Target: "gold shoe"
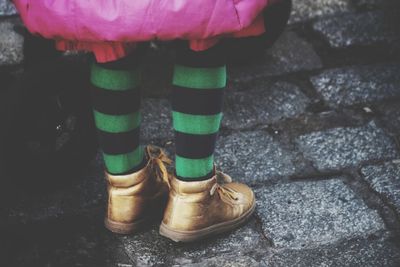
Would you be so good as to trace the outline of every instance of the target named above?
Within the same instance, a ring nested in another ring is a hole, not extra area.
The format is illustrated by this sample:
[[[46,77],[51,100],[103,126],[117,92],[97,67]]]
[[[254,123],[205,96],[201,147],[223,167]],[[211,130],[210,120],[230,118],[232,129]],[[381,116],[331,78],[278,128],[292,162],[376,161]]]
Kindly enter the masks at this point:
[[[108,183],[107,189],[108,193],[108,197],[107,212],[105,218],[105,226],[111,231],[116,233],[125,234],[132,233],[140,229],[150,221],[162,217],[163,210],[167,201],[168,195],[168,174],[166,166],[171,164],[171,160],[169,159],[161,148],[149,145],[145,147],[145,155],[147,163],[143,168],[136,172],[126,175],[112,175],[105,172]]]
[[[197,240],[212,235],[233,229],[241,225],[251,216],[255,209],[255,197],[253,192],[248,186],[238,183],[233,183],[230,176],[220,171],[216,171],[214,165],[214,176],[208,180],[202,181],[180,181],[173,174],[170,181],[170,190],[168,203],[164,213],[164,217],[159,229],[160,234],[177,242],[188,242]],[[219,184],[217,179],[223,179],[225,183]]]

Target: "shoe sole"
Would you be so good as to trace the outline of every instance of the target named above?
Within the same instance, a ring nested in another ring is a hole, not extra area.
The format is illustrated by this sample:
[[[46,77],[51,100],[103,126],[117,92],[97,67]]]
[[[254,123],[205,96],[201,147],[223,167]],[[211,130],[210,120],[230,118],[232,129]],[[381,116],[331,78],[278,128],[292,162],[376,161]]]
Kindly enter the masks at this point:
[[[246,212],[239,217],[235,219],[230,221],[224,222],[205,228],[199,230],[191,231],[184,231],[176,230],[172,229],[162,222],[160,226],[159,231],[160,235],[168,238],[176,242],[191,242],[196,241],[202,239],[211,235],[217,234],[229,231],[234,229],[242,225],[248,220],[255,210],[256,204],[254,200],[253,206]]]
[[[140,220],[138,220],[132,223],[124,223],[113,221],[106,217],[104,220],[104,224],[107,229],[114,233],[121,234],[130,234],[138,231],[142,229],[144,225],[146,225],[150,220],[150,218],[144,218]]]

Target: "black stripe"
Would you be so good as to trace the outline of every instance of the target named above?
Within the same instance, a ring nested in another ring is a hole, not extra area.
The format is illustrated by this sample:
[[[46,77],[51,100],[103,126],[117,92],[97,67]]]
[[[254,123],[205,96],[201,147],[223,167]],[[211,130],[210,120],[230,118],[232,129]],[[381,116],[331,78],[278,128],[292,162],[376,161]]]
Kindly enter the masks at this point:
[[[226,52],[225,43],[221,42],[210,48],[206,50],[202,51],[194,51],[190,49],[187,42],[181,42],[183,41],[177,43],[176,56],[176,62],[177,64],[189,67],[220,67],[226,65]]]
[[[191,134],[183,133],[175,130],[176,149],[176,153],[178,156],[193,159],[199,159],[207,157],[212,155],[215,149],[216,142],[218,133],[208,134],[203,135]]]
[[[94,109],[105,114],[114,115],[123,115],[135,112],[140,110],[141,93],[139,88],[134,88],[127,90],[121,91],[101,89],[93,85],[91,86],[92,104]]]
[[[112,70],[131,70],[139,67],[143,63],[144,59],[144,57],[148,48],[148,44],[147,42],[145,43],[140,43],[135,49],[132,53],[120,59],[113,61],[102,63],[95,63],[102,68]]]
[[[201,115],[214,115],[222,112],[224,90],[223,88],[213,89],[195,89],[176,86],[173,86],[170,100],[172,104],[172,110],[188,114]]]
[[[100,147],[101,147],[104,153],[111,155],[116,155],[129,153],[133,151],[138,147],[140,143],[139,144],[140,126],[128,132],[118,133],[110,133],[97,129],[98,133]]]

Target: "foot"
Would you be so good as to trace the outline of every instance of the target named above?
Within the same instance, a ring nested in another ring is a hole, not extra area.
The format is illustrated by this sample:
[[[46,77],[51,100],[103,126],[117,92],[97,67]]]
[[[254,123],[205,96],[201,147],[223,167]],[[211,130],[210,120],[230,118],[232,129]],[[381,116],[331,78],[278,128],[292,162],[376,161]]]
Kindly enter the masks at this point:
[[[145,147],[145,152],[147,163],[143,168],[136,172],[126,175],[112,175],[106,172],[108,197],[107,212],[105,218],[105,226],[112,232],[123,234],[127,234],[135,232],[141,229],[150,222],[157,218],[161,219],[167,201],[168,193],[168,175],[166,165],[171,164],[171,160],[167,157],[161,148],[149,145]]]
[[[174,176],[171,177],[169,199],[160,228],[160,234],[176,242],[187,242],[194,241],[239,227],[251,216],[255,208],[255,199],[254,194],[248,186],[238,183],[232,183],[230,176],[214,169],[215,175],[210,179],[203,181],[180,181]],[[221,184],[217,182],[218,178],[224,179],[226,183]]]

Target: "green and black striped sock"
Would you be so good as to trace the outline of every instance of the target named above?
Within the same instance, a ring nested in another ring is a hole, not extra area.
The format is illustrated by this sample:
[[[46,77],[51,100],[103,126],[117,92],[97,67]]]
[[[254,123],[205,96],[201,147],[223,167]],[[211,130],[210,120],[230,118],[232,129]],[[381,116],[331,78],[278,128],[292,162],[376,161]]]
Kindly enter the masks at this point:
[[[173,128],[175,133],[176,149],[175,165],[177,179],[188,181],[196,181],[209,179],[213,176],[214,151],[222,117],[222,106],[224,89],[226,86],[226,62],[223,49],[221,45],[217,45],[207,50],[199,52],[193,51],[186,47],[180,48],[177,52],[177,61],[174,67],[172,95],[171,99],[172,105]]]
[[[144,148],[139,144],[141,116],[140,109],[141,96],[139,87],[141,76],[140,66],[136,62],[135,57],[131,56],[126,58],[111,62],[99,64],[94,62],[91,69],[91,87],[93,110],[95,122],[97,128],[100,147],[103,152],[103,158],[108,172],[115,175],[132,173],[138,170],[144,166]]]

